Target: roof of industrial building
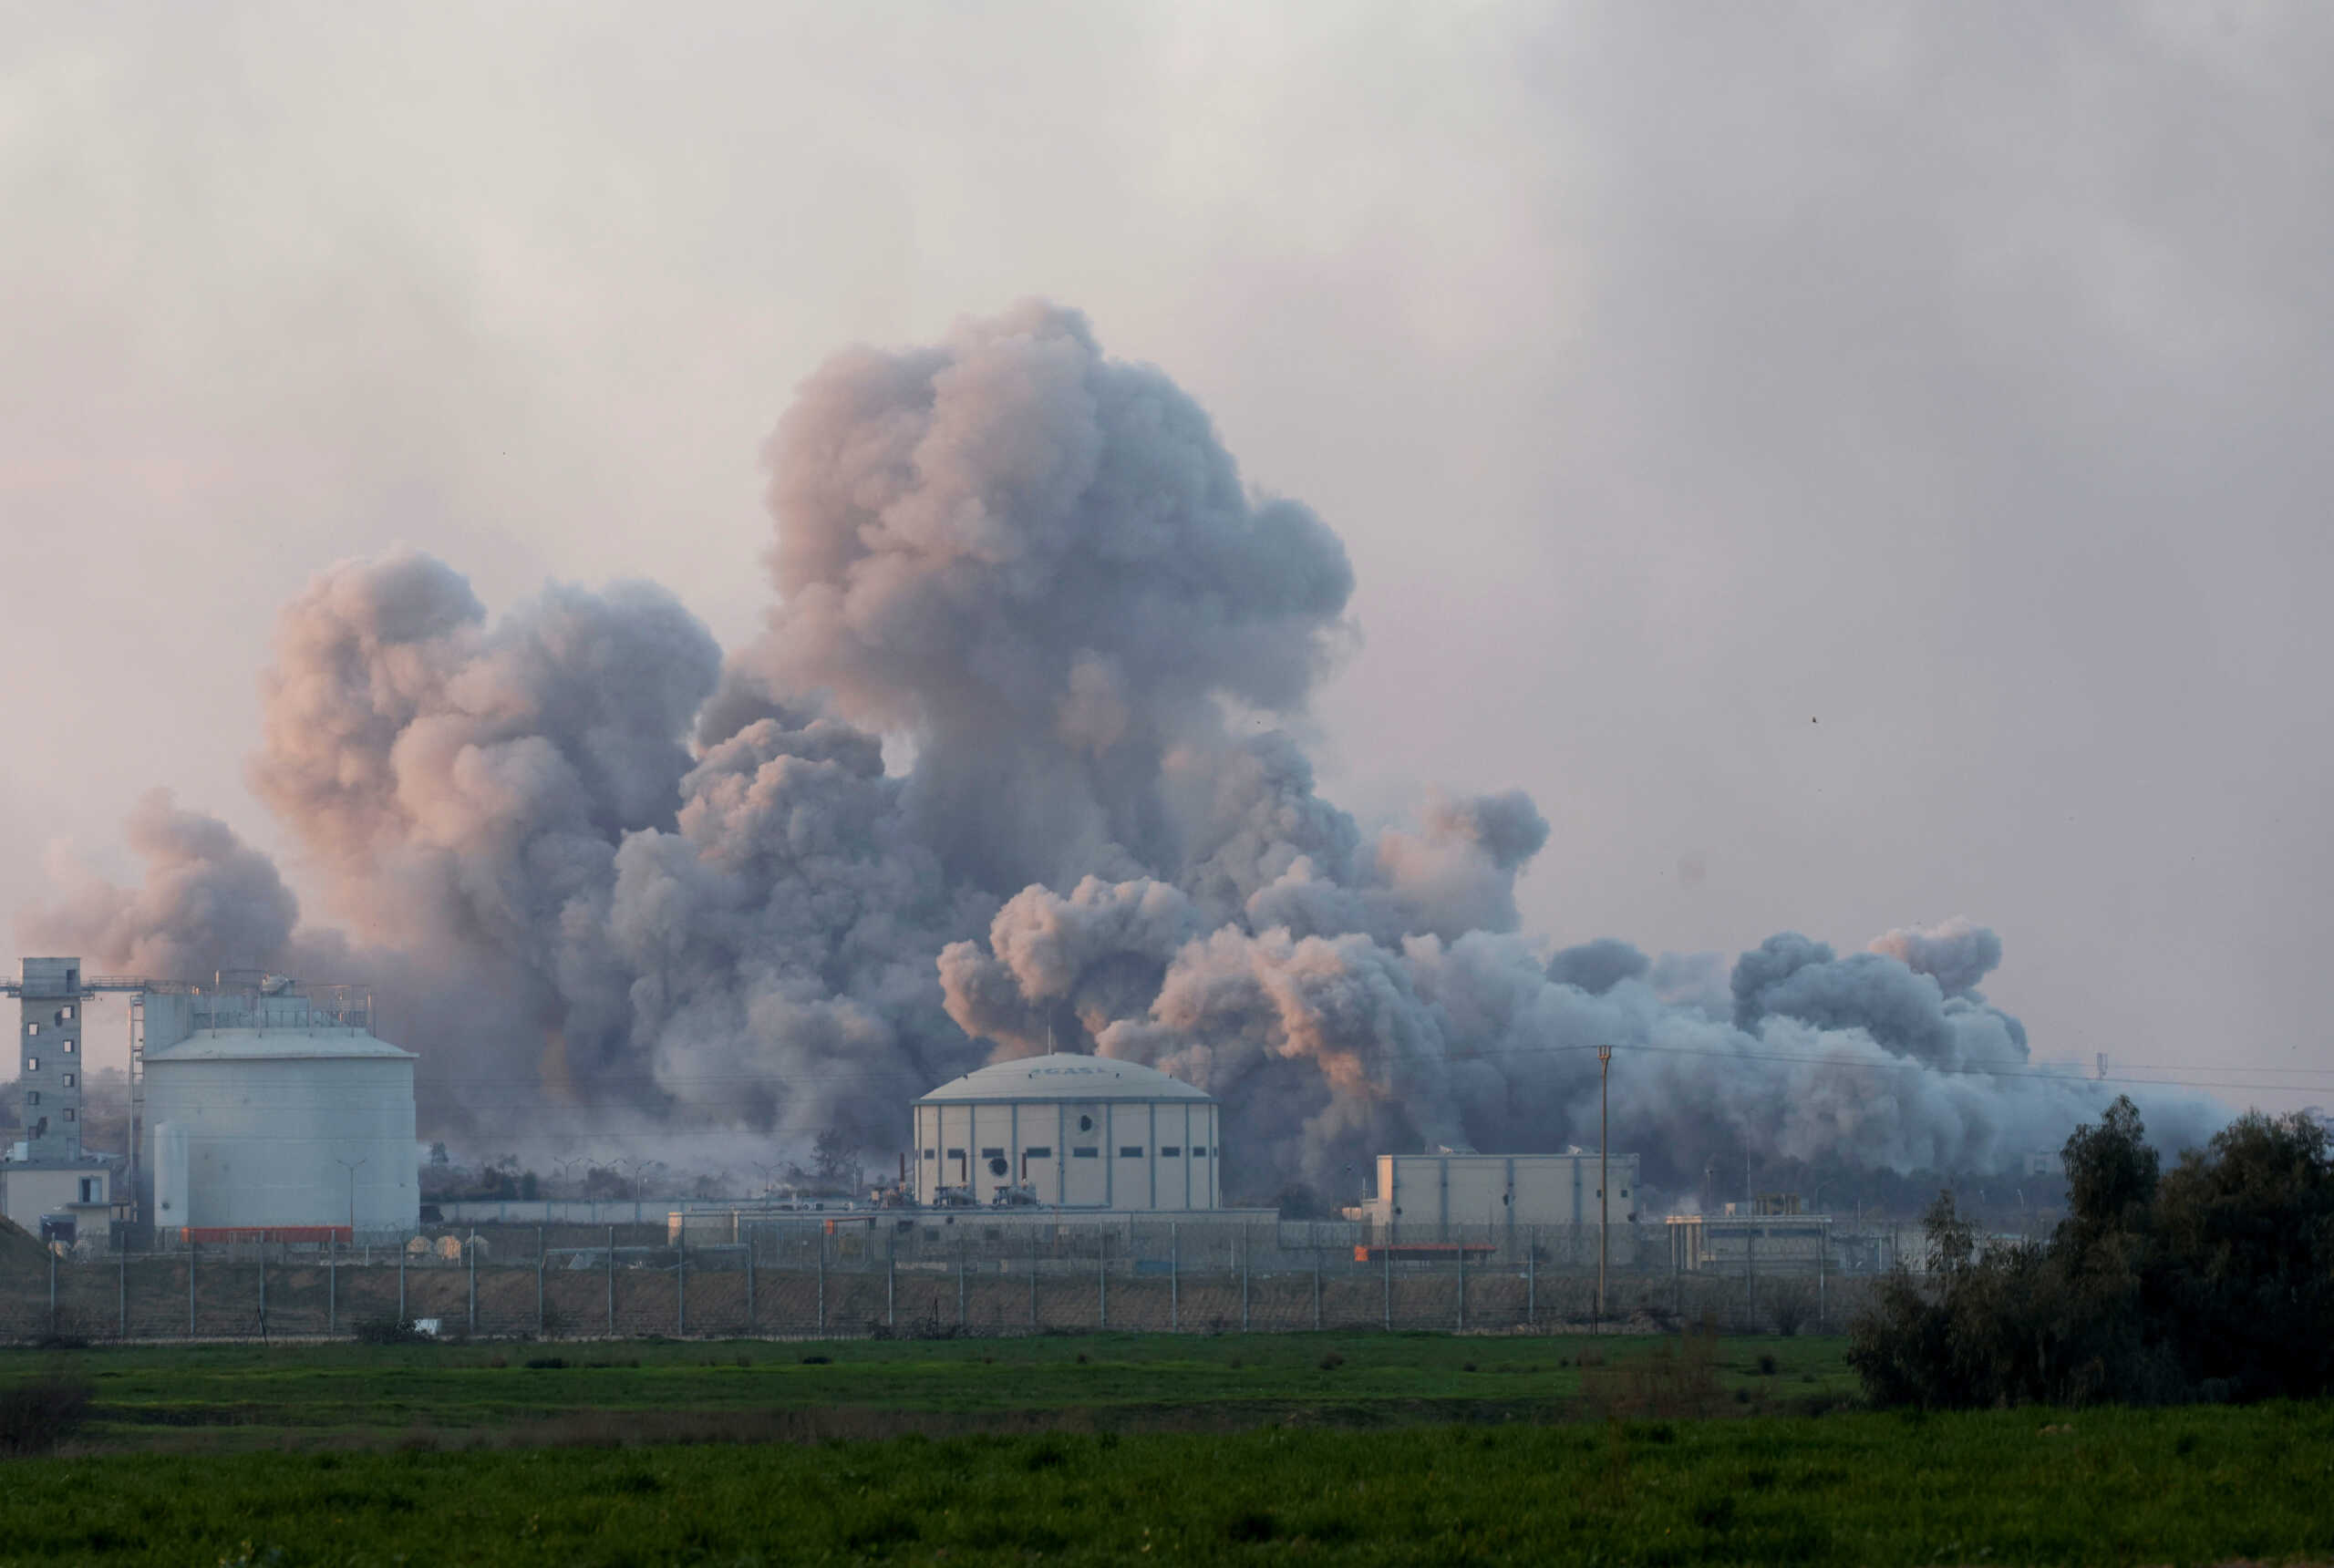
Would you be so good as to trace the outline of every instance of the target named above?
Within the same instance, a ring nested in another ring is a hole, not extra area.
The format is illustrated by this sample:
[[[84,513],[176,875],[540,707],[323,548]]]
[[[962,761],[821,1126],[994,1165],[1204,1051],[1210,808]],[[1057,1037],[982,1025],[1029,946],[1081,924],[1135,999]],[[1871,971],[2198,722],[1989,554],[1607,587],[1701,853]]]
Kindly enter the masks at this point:
[[[147,1064],[191,1061],[341,1058],[417,1059],[414,1056],[364,1031],[351,1028],[273,1028],[201,1030],[169,1047],[148,1052]]]
[[[969,1101],[1085,1100],[1169,1100],[1210,1101],[1212,1098],[1200,1088],[1142,1064],[1106,1057],[1062,1053],[995,1063],[938,1087],[922,1098],[917,1103],[947,1103]]]

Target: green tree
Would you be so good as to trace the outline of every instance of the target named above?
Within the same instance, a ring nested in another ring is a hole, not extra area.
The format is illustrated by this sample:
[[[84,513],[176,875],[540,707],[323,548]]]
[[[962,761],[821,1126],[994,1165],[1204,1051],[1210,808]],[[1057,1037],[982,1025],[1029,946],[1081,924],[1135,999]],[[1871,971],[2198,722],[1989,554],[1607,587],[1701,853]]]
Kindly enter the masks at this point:
[[[2306,1114],[2276,1119],[2253,1111],[2215,1134],[2207,1150],[2186,1154],[2161,1183],[2157,1221],[2171,1274],[2168,1306],[2188,1377],[2215,1395],[2309,1394],[2334,1386],[2334,1163],[2326,1130]]]
[[[2159,1181],[2160,1158],[2144,1138],[2144,1127],[2135,1104],[2126,1096],[2119,1096],[2096,1126],[2079,1127],[2067,1140],[2060,1154],[2068,1186],[2069,1216],[2066,1222],[2078,1243],[2087,1244],[2112,1234],[2144,1230],[2148,1207],[2153,1201]]]

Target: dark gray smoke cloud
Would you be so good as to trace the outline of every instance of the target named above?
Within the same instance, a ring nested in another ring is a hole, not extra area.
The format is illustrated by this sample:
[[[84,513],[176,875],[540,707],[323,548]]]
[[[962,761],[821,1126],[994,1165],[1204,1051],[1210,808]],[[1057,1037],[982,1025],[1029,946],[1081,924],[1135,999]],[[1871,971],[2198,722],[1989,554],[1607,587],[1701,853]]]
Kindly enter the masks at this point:
[[[1644,977],[1651,968],[1650,960],[1632,944],[1614,938],[1601,938],[1560,950],[1551,956],[1544,973],[1551,982],[1572,985],[1591,995],[1602,995],[1622,981]]]
[[[251,782],[314,870],[332,926],[305,927],[274,866],[214,821],[151,800],[130,829],[149,876],[134,892],[85,879],[29,929],[111,965],[171,974],[236,963],[367,969],[424,1059],[428,1119],[503,1145],[572,1141],[614,1127],[805,1141],[838,1121],[873,1150],[896,1144],[911,1097],[990,1056],[1072,1047],[1150,1062],[1203,1085],[1225,1102],[1236,1183],[1255,1193],[1420,1144],[1533,1150],[1594,1136],[1599,1044],[1616,1047],[1616,1136],[1673,1181],[1720,1149],[1911,1167],[1978,1168],[2059,1141],[2104,1089],[2030,1068],[2025,1030],[1975,990],[2002,957],[1995,934],[1963,921],[1890,932],[1848,957],[1796,934],[1773,937],[1733,965],[1603,940],[1550,954],[1518,931],[1514,884],[1552,830],[1524,793],[1427,794],[1413,823],[1370,834],[1326,799],[1287,726],[1347,641],[1351,574],[1338,540],[1304,507],[1247,488],[1200,407],[1155,368],[1109,360],[1078,314],[1030,303],[919,350],[844,353],[807,381],[769,445],[776,604],[763,637],[726,660],[697,620],[655,586],[556,587],[494,619],[449,566],[411,552],[333,567],[283,613]],[[2171,1099],[2149,1106],[2151,1126],[2175,1141],[2205,1130],[2211,1108]]]

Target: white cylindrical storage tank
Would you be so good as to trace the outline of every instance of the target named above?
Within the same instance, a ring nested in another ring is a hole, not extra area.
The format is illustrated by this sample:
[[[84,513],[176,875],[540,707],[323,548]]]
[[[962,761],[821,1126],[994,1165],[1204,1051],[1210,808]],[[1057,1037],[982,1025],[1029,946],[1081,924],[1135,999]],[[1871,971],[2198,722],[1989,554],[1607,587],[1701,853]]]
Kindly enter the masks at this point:
[[[989,1204],[1017,1189],[1025,1200],[1049,1207],[1151,1211],[1212,1209],[1222,1206],[1218,1104],[1203,1090],[1142,1064],[1096,1057],[1058,1054],[992,1064],[935,1089],[914,1103],[914,1189],[919,1202]]]
[[[157,1182],[157,1223],[167,1228],[258,1228],[347,1226],[360,1233],[412,1231],[418,1218],[413,1056],[357,1028],[271,1027],[202,1029],[145,1059],[146,1094]],[[182,1195],[179,1212],[164,1212],[161,1192],[175,1168]]]

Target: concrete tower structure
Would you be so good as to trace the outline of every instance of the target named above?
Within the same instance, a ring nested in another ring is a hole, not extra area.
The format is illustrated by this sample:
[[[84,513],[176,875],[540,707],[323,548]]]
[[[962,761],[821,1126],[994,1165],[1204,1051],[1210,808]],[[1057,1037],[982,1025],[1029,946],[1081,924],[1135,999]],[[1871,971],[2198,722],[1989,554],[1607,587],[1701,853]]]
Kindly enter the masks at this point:
[[[0,1211],[25,1231],[82,1238],[105,1235],[111,1211],[109,1162],[86,1154],[82,1145],[86,986],[77,957],[26,957],[19,984],[7,987],[20,997],[19,1083],[23,1132],[0,1166]]]
[[[19,1080],[23,1099],[25,1160],[33,1163],[76,1161],[81,1154],[79,1118],[82,1100],[83,995],[77,958],[24,958],[21,998]]]

